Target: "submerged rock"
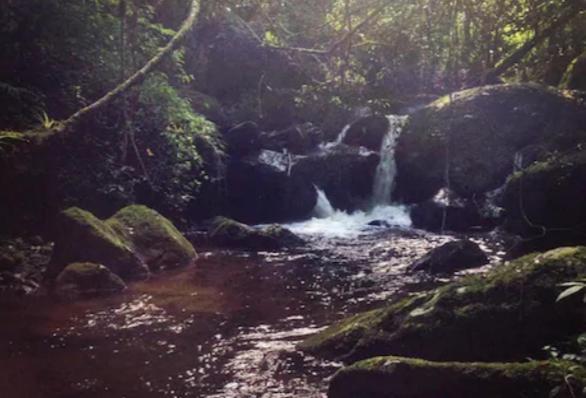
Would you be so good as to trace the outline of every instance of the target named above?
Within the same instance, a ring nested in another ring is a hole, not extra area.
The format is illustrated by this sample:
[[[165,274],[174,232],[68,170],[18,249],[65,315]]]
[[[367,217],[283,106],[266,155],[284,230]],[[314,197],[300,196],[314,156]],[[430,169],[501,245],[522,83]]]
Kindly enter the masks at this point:
[[[459,241],[448,242],[443,245],[433,249],[424,256],[413,263],[409,268],[410,272],[421,271],[425,271],[434,274],[439,274],[452,273],[464,269],[477,267],[488,263],[488,258],[482,249],[474,242],[467,240],[457,240]]]
[[[389,121],[385,116],[379,115],[374,116],[369,116],[362,118],[351,124],[342,143],[352,146],[361,146],[375,152],[379,152],[385,135],[386,135],[390,127]]]
[[[586,369],[571,362],[559,361],[537,361],[521,363],[473,363],[451,362],[432,362],[419,359],[396,357],[378,357],[356,363],[339,371],[330,382],[328,398],[415,398],[457,397],[500,398],[521,397],[550,398],[554,392],[556,397],[576,398],[582,396],[581,392],[586,385]]]
[[[262,229],[257,229],[230,219],[223,217],[216,217],[212,222],[209,232],[209,239],[214,243],[221,246],[255,251],[270,250],[275,250],[303,245],[305,242],[290,231],[278,225],[272,225]]]
[[[453,361],[500,361],[521,360],[529,356],[538,354],[543,346],[582,331],[586,314],[586,308],[580,304],[581,297],[556,303],[556,299],[561,290],[557,284],[573,280],[586,273],[586,247],[570,247],[553,250],[542,254],[532,254],[499,266],[485,275],[470,276],[429,292],[408,297],[383,308],[364,313],[345,320],[304,341],[300,346],[303,350],[325,357],[342,357],[350,362],[379,355],[394,355],[426,358],[430,360]]]
[[[120,277],[113,273],[106,267],[100,264],[88,263],[74,263],[67,266],[58,276],[55,281],[54,288],[54,293],[58,296],[65,299],[73,299],[81,297],[87,297],[105,295],[120,292],[126,289],[126,285]]]
[[[522,251],[551,248],[563,245],[572,245],[586,243],[586,207],[584,203],[586,196],[586,152],[580,151],[572,154],[550,158],[546,161],[536,163],[511,177],[506,186],[504,198],[504,204],[507,215],[505,225],[506,229],[528,240],[518,250]]]
[[[510,84],[474,88],[443,97],[413,114],[398,141],[396,149],[397,171],[396,199],[410,203],[422,202],[431,198],[443,187],[447,185],[445,174],[449,170],[449,186],[459,196],[467,198],[493,190],[503,185],[509,175],[513,172],[515,155],[530,146],[539,146],[547,151],[571,148],[586,140],[586,108],[574,99],[557,90],[532,84]]]
[[[147,278],[150,272],[149,266],[154,270],[184,266],[196,259],[196,252],[191,245],[168,220],[153,210],[143,206],[130,206],[121,210],[109,219],[102,221],[88,212],[78,208],[71,208],[61,213],[55,240],[55,248],[48,275],[56,277],[68,263],[90,262],[102,264],[111,271],[125,280]]]

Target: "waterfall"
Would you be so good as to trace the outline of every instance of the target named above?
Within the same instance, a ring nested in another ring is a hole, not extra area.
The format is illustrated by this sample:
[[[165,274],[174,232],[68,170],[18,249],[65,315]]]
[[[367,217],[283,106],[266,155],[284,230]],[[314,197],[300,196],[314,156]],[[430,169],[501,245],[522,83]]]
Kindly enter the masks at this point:
[[[386,205],[391,203],[391,199],[396,173],[395,150],[396,142],[407,120],[407,116],[389,115],[387,117],[389,121],[389,129],[384,138],[381,147],[379,164],[376,171],[373,189],[373,205]]]
[[[320,218],[328,218],[335,214],[335,210],[328,199],[324,191],[315,186],[317,193],[317,202],[312,212],[315,217]]]

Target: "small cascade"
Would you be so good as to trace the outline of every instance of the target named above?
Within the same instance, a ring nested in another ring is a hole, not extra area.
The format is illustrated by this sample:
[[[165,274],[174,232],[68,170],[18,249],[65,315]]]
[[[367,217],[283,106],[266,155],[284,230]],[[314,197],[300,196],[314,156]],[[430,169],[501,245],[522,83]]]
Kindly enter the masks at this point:
[[[389,129],[382,142],[380,153],[380,161],[376,171],[373,189],[373,205],[387,205],[391,203],[391,197],[394,185],[396,174],[395,149],[397,139],[406,123],[408,116],[390,115],[387,117],[389,121]]]
[[[330,217],[334,215],[336,211],[335,210],[328,199],[324,191],[315,186],[317,193],[317,202],[312,212],[315,218],[326,218]]]

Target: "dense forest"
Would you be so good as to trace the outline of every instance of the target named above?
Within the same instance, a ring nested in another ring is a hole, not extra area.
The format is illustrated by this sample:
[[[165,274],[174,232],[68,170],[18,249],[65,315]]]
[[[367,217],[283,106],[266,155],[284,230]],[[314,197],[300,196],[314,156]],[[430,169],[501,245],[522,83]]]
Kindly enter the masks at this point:
[[[124,397],[297,398],[586,397],[586,0],[3,0],[0,5],[0,369],[0,390],[7,398]]]

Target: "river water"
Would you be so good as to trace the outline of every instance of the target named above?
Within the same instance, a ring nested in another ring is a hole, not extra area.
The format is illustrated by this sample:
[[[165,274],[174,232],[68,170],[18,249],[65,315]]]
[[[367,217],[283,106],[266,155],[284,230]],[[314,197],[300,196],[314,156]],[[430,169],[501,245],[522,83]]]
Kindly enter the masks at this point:
[[[403,228],[354,228],[352,233],[335,236],[329,227],[317,232],[314,220],[294,227],[309,241],[307,247],[293,251],[256,253],[200,248],[200,260],[192,268],[159,274],[151,280],[133,284],[123,295],[74,303],[61,303],[41,298],[2,303],[0,317],[0,389],[2,396],[13,398],[100,397],[275,397],[324,398],[328,380],[340,365],[318,360],[297,351],[294,346],[305,337],[344,316],[375,307],[393,298],[442,282],[405,274],[405,267],[429,249],[454,238]],[[497,260],[500,248],[489,235],[477,239]]]

